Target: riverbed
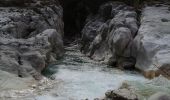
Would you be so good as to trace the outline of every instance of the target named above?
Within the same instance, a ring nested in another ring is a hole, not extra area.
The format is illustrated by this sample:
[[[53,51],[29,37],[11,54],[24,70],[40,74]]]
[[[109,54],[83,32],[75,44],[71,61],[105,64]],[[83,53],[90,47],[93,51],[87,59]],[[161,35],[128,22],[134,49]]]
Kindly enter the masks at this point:
[[[3,86],[3,92],[1,89],[0,95],[0,99],[5,100],[93,100],[96,98],[101,98],[105,96],[105,92],[109,90],[113,90],[118,89],[121,85],[122,87],[122,83],[126,83],[130,85],[134,88],[136,89],[136,93],[138,94],[139,100],[147,100],[147,98],[154,94],[158,92],[162,92],[169,93],[170,95],[170,81],[167,79],[161,76],[157,78],[150,80],[145,78],[143,75],[136,71],[131,71],[121,70],[93,60],[83,54],[79,51],[79,46],[75,44],[74,45],[66,46],[65,49],[66,51],[64,57],[61,59],[52,64],[43,71],[43,74],[49,78],[44,78],[41,83],[40,81],[36,86],[36,83],[31,85],[32,82],[31,79],[25,78],[27,79],[21,79],[9,78],[10,80],[3,82],[4,81],[2,80],[7,78],[4,76],[12,77],[7,74],[1,73],[2,74],[1,81],[4,83],[0,85]],[[14,84],[13,80],[21,80],[16,82],[19,82]],[[8,84],[5,83],[7,82]]]
[[[94,61],[87,57],[79,51],[78,46],[79,45],[70,45],[72,46],[65,47],[66,51],[64,58],[59,61],[54,65],[51,65],[48,69],[47,67],[46,72],[45,74],[50,77],[52,77],[56,80],[60,81],[57,87],[58,88],[52,90],[51,94],[55,94],[55,92],[57,96],[50,96],[50,94],[37,97],[38,100],[76,100],[87,99],[92,100],[95,98],[104,97],[105,92],[108,90],[113,89],[117,89],[121,86],[124,81],[137,81],[141,83],[148,81],[142,75],[137,72],[133,71],[123,71],[115,68],[111,68],[107,65]]]

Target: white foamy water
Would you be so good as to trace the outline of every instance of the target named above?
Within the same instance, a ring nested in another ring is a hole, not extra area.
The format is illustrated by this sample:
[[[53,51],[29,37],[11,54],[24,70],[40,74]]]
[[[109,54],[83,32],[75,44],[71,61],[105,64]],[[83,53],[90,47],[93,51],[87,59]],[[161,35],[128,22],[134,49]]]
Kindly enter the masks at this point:
[[[52,89],[52,93],[57,93],[56,97],[48,95],[42,96],[37,97],[38,100],[79,100],[88,98],[89,100],[93,100],[94,98],[103,97],[106,91],[112,89],[116,89],[120,87],[124,81],[134,81],[143,82],[147,80],[141,75],[135,72],[123,71],[116,69],[112,68],[108,68],[107,65],[101,64],[98,63],[93,61],[86,57],[73,47],[74,48],[67,48],[67,51],[64,59],[58,64],[54,66],[50,67],[51,70],[56,71],[55,75],[55,80],[60,80],[60,84],[58,84],[58,88],[53,90]]]
[[[33,88],[33,91],[21,90],[13,90],[2,92],[1,90],[0,99],[5,100],[80,100],[84,99],[93,100],[96,98],[104,97],[106,91],[116,89],[120,87],[125,80],[129,85],[130,85],[137,89],[136,93],[139,94],[139,100],[147,100],[147,98],[157,92],[161,92],[170,93],[170,81],[167,79],[163,77],[159,77],[152,80],[148,80],[138,73],[133,71],[122,71],[115,68],[109,68],[107,65],[99,63],[89,59],[89,58],[80,53],[76,46],[66,47],[66,53],[63,59],[57,61],[55,65],[49,66],[46,70],[44,74],[54,79],[53,81],[48,79],[44,78],[40,84],[37,84],[36,88]],[[7,83],[10,83],[8,86],[19,88],[17,86],[22,89],[24,84],[20,85],[14,86],[10,82]],[[6,75],[1,72],[1,76]]]

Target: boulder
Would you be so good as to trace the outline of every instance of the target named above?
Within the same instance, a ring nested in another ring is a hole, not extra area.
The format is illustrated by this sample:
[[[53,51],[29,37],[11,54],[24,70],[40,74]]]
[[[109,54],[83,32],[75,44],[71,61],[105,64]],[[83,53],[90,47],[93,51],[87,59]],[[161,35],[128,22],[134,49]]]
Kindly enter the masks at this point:
[[[17,72],[21,72],[24,74],[28,74],[22,72],[27,72],[33,75],[34,74],[37,72],[41,73],[42,70],[51,62],[56,61],[57,58],[62,57],[63,51],[63,45],[62,36],[54,29],[48,29],[43,32],[39,34],[34,37],[26,39],[10,39],[12,40],[7,39],[3,39],[1,38],[2,41],[0,42],[1,44],[1,60],[1,66],[0,68],[3,70],[17,74],[21,76],[25,76],[26,75],[21,75],[20,74],[22,74]]]
[[[0,52],[0,70],[6,71],[17,75],[20,77],[25,77],[32,76],[36,79],[41,79],[41,71],[52,62],[53,62],[62,57],[64,52],[63,45],[63,29],[62,12],[63,14],[62,8],[59,4],[57,0],[32,0],[28,1],[22,0],[5,0],[0,2]],[[7,5],[10,4],[12,5]]]
[[[104,62],[109,64],[113,66],[120,66],[126,69],[130,69],[135,67],[134,66],[136,61],[134,57],[132,52],[133,50],[133,40],[138,30],[137,18],[137,14],[134,9],[134,8],[120,2],[108,2],[108,3],[101,5],[96,15],[89,15],[89,16],[86,21],[87,22],[83,29],[82,34],[82,45],[81,49],[83,53],[87,54],[90,57],[95,60]]]
[[[106,96],[104,100],[138,100],[138,99],[137,95],[130,90],[126,89],[117,89],[119,90],[107,91],[105,94]]]
[[[170,28],[169,30],[170,22],[170,13],[168,5],[164,4],[160,4],[159,6],[153,5],[151,6],[147,5],[143,8],[142,12],[141,21],[141,25],[138,34],[134,40],[134,45],[137,51],[135,51],[137,54],[135,58],[136,58],[136,68],[143,72],[146,77],[151,78],[152,78],[161,74],[169,78],[170,76],[169,71],[170,73],[170,43]]]
[[[1,37],[10,38],[29,38],[34,36],[42,32],[47,29],[56,29],[57,31],[58,32],[63,35],[64,32],[63,31],[62,13],[62,8],[59,6],[53,5],[49,5],[51,6],[35,7],[29,7],[31,8],[25,7],[21,8],[15,7],[0,7],[1,12],[0,13],[0,35]]]

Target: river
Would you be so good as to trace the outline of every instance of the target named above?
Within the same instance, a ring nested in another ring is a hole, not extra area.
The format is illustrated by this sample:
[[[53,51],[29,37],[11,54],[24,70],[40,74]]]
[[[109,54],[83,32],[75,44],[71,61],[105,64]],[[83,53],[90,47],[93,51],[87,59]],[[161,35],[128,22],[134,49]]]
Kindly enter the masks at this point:
[[[44,77],[39,83],[35,82],[28,78],[20,78],[6,72],[0,72],[1,79],[0,80],[1,84],[0,99],[3,100],[93,100],[96,98],[104,97],[106,90],[112,90],[117,89],[121,86],[124,81],[135,89],[135,93],[139,95],[138,96],[139,100],[145,100],[152,95],[158,92],[164,92],[170,94],[170,81],[167,79],[161,76],[155,79],[149,80],[145,78],[139,73],[135,71],[128,71],[122,70],[115,68],[111,68],[110,66],[94,61],[87,57],[79,51],[78,45],[71,45],[65,47],[66,52],[63,58],[59,60],[54,64],[52,64],[43,71],[43,74],[53,80],[50,80]]]
[[[78,45],[70,45],[72,46],[65,47],[66,51],[64,58],[59,61],[54,65],[48,67],[45,74],[48,76],[52,75],[53,79],[54,77],[56,81],[59,81],[56,88],[53,88],[50,93],[47,94],[42,96],[38,96],[37,99],[40,100],[79,100],[89,98],[87,99],[92,100],[95,98],[99,97],[103,97],[106,91],[112,89],[116,89],[120,87],[124,81],[137,81],[141,83],[145,82],[148,79],[146,79],[140,74],[134,71],[124,71],[117,69],[113,68],[109,68],[107,65],[96,62],[90,59],[81,53],[78,48]]]

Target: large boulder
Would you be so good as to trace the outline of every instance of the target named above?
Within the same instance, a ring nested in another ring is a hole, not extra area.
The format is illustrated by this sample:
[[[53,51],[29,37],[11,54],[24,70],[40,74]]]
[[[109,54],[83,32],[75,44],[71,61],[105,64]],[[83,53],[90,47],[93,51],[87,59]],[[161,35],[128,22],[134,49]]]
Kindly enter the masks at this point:
[[[20,75],[22,77],[29,75],[27,72],[31,74],[32,75],[36,74],[37,72],[41,73],[42,70],[50,63],[54,61],[56,61],[57,58],[62,57],[63,51],[63,45],[62,36],[54,29],[48,29],[43,32],[39,34],[34,37],[26,39],[12,39],[0,38],[1,39],[0,44],[1,44],[0,48],[1,52],[0,51],[1,57],[0,56],[1,64],[0,62],[1,67],[0,68],[3,70],[16,74]]]
[[[41,71],[52,62],[61,57],[62,57],[63,53],[64,53],[63,46],[63,25],[62,16],[63,18],[62,12],[63,14],[62,8],[59,4],[57,0],[29,0],[31,1],[23,0],[3,0],[5,1],[0,1],[1,2],[0,6],[4,6],[0,8],[0,52],[0,70],[6,71],[17,75],[20,77],[32,76],[36,79],[40,79],[41,77]]]
[[[63,35],[63,29],[62,14],[63,12],[61,7],[54,3],[55,4],[47,5],[42,5],[44,7],[38,6],[38,8],[35,4],[35,6],[32,5],[20,8],[18,7],[0,7],[1,12],[0,13],[0,34],[1,38],[3,36],[6,38],[29,38],[38,34],[42,32],[47,29],[51,29],[52,28],[58,30],[56,31]],[[38,4],[40,5],[42,4]]]
[[[137,52],[136,59],[137,60],[136,64],[136,68],[143,72],[146,77],[151,78],[152,78],[161,74],[165,76],[170,77],[170,53],[170,28],[169,30],[170,22],[170,13],[169,6],[165,4],[156,4],[151,6],[147,5],[146,4],[142,11],[141,21],[141,25],[137,36],[136,37],[134,41],[135,45]]]
[[[102,5],[96,15],[88,15],[90,16],[86,19],[86,23],[87,22],[82,31],[82,49],[81,47],[82,52],[86,54],[95,60],[102,61],[114,66],[121,66],[121,67],[129,69],[130,68],[134,68],[135,63],[135,59],[132,52],[133,50],[133,40],[138,30],[137,18],[137,14],[134,9],[134,8],[120,2],[109,2],[107,3]]]
[[[137,94],[136,89],[128,84],[129,83],[124,82],[121,87],[115,90],[109,90],[105,93],[105,97],[104,98],[96,99],[94,100],[142,100],[140,99],[139,99],[139,95]]]

